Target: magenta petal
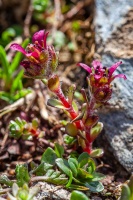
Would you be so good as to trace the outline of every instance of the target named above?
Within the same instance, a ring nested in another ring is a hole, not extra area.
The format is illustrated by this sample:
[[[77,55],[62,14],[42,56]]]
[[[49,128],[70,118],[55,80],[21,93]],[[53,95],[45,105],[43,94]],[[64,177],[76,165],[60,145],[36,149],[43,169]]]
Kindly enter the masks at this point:
[[[119,75],[114,75],[116,76],[112,77],[112,81],[113,80],[116,78],[123,78],[125,80],[128,78],[123,74],[117,74]]]
[[[95,70],[97,67],[98,65],[101,69],[102,67],[102,63],[100,61],[96,60],[92,62],[92,64]]]
[[[47,46],[46,42],[48,34],[50,33],[48,32],[46,32],[43,39],[44,44],[44,48],[48,47]]]
[[[76,65],[80,66],[85,69],[88,73],[92,73],[92,71],[90,67],[83,63],[79,63]]]
[[[123,61],[118,62],[113,65],[109,68],[109,76],[113,76],[112,75],[119,65],[123,63],[122,62]]]
[[[46,31],[43,30],[41,30],[35,33],[34,34],[32,38],[32,42],[35,43],[35,41],[36,41],[40,42],[38,43],[41,44],[44,37],[44,32]]]
[[[25,56],[27,52],[26,53],[25,49],[18,44],[15,43],[11,45],[10,48],[14,50],[18,51],[24,54]]]
[[[100,75],[96,75],[95,73],[94,77],[97,81],[99,79],[103,77]]]
[[[36,52],[31,52],[33,53],[28,53],[26,54],[27,58],[32,56],[33,57],[37,59],[39,58],[39,54]]]

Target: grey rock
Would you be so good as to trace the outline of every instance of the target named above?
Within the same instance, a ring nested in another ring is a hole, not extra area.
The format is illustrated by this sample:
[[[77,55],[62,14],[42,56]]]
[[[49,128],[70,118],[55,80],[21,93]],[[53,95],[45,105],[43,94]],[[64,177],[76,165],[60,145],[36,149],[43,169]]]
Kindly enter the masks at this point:
[[[52,184],[49,184],[45,182],[39,182],[35,185],[37,186],[41,189],[40,190],[36,197],[35,196],[33,200],[52,200],[50,199],[55,200],[68,200],[70,199],[70,195],[71,193],[63,188],[63,186],[56,186]]]
[[[133,43],[133,26],[132,22],[133,10],[133,0],[117,0],[119,1],[111,0],[96,0],[96,20],[95,18],[96,32],[97,55],[100,55],[102,62],[104,66],[110,66],[116,62],[121,60],[123,63],[116,72],[116,74],[124,73],[127,77],[126,81],[120,78],[114,80],[114,90],[111,102],[111,107],[101,112],[101,120],[104,124],[106,136],[112,147],[114,154],[123,167],[129,172],[133,172],[133,53],[130,45]],[[131,36],[132,40],[128,38],[129,34]]]

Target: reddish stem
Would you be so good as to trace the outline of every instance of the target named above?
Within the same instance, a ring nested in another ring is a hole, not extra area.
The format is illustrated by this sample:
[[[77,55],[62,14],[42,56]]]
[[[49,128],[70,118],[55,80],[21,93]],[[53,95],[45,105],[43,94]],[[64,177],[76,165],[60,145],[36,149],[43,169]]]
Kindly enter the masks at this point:
[[[60,100],[69,113],[72,119],[75,119],[78,115],[79,114],[75,112],[72,106],[68,101],[64,95],[61,89],[62,88],[58,88],[58,90],[54,92]],[[75,123],[78,129],[82,130],[83,129],[80,121],[76,121]]]
[[[90,135],[90,128],[88,129],[86,129],[85,133],[86,131],[86,149],[85,147],[84,151],[89,153],[90,154],[92,150],[92,141]]]

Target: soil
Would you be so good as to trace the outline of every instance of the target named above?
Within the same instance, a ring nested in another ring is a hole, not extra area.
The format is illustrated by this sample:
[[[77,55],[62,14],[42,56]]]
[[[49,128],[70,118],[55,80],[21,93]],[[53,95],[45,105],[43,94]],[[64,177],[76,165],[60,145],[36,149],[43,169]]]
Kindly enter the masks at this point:
[[[51,95],[47,90],[40,80],[28,80],[24,85],[29,86],[33,89],[33,97],[26,103],[24,100],[12,109],[12,106],[0,100],[1,109],[0,114],[1,118],[0,123],[0,174],[7,174],[9,178],[14,179],[15,169],[16,164],[25,163],[29,163],[32,161],[39,162],[42,154],[47,147],[49,146],[53,147],[53,142],[58,142],[65,147],[62,137],[64,133],[62,126],[59,122],[59,120],[67,119],[63,112],[47,106],[46,103]],[[93,56],[95,52],[95,34],[93,22],[95,10],[95,6],[93,0],[83,1],[72,0],[68,1],[62,1],[62,7],[65,3],[69,6],[69,10],[63,14],[59,12],[55,13],[62,20],[58,20],[56,24],[51,22],[44,25],[42,21],[38,22],[33,17],[34,10],[31,13],[31,7],[29,6],[26,13],[23,13],[23,17],[19,15],[18,21],[9,21],[9,25],[7,20],[5,25],[1,24],[2,30],[9,26],[13,25],[15,23],[21,23],[24,31],[23,37],[26,37],[31,30],[33,26],[37,25],[39,29],[46,29],[53,34],[53,41],[55,32],[59,30],[63,32],[67,38],[67,42],[72,42],[74,45],[74,50],[70,51],[66,43],[60,50],[60,61],[58,69],[58,73],[63,81],[63,90],[65,90],[70,84],[75,83],[79,92],[82,87],[87,87],[86,82],[86,73],[77,67],[76,63],[81,62],[88,64],[93,60]],[[112,154],[110,145],[107,142],[104,130],[94,145],[96,146],[104,148],[104,156],[96,160],[98,170],[106,175],[106,177],[103,181],[105,188],[103,192],[99,194],[92,194],[92,200],[115,200],[120,196],[121,186],[129,177],[128,173],[122,168]],[[30,122],[35,117],[39,119],[39,129],[45,132],[44,138],[40,139],[36,142],[32,141],[25,141],[20,139],[17,141],[9,137],[8,125],[10,121],[15,119],[17,116]],[[72,28],[75,21],[80,24],[80,30]],[[28,24],[22,20],[22,18],[27,19]],[[49,13],[44,13],[44,19],[48,14]],[[50,17],[54,16],[52,12]],[[7,15],[7,12],[2,11]],[[14,15],[14,12],[9,13]],[[6,115],[2,113],[5,111]],[[26,31],[28,27],[28,33]]]

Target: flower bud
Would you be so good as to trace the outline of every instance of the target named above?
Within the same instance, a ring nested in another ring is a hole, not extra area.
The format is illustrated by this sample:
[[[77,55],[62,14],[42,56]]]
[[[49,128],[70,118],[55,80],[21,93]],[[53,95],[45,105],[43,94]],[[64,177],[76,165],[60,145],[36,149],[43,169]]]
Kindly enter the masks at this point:
[[[104,102],[108,101],[111,97],[112,93],[112,89],[108,86],[110,85],[106,85],[103,87],[101,87],[95,91],[94,96],[96,100],[96,101],[100,102]]]
[[[60,84],[59,77],[56,75],[52,76],[48,81],[48,87],[50,91],[54,92],[58,91],[60,87]]]

